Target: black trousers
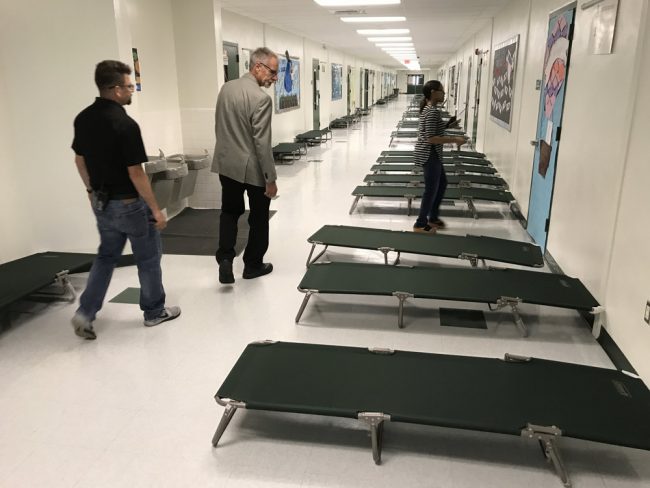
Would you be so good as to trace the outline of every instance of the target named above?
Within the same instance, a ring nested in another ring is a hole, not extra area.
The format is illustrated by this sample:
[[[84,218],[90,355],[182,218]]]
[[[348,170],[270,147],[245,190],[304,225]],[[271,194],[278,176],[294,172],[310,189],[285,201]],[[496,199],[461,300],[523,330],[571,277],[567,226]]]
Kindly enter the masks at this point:
[[[251,268],[262,267],[263,258],[268,248],[269,238],[269,217],[270,199],[264,195],[266,189],[263,187],[242,183],[227,177],[219,175],[222,188],[222,204],[219,234],[219,247],[215,255],[217,262],[221,263],[225,259],[232,261],[236,256],[235,247],[237,238],[239,217],[245,212],[244,192],[247,193],[250,211],[248,221],[250,228],[247,245],[244,252],[243,259],[245,266]]]

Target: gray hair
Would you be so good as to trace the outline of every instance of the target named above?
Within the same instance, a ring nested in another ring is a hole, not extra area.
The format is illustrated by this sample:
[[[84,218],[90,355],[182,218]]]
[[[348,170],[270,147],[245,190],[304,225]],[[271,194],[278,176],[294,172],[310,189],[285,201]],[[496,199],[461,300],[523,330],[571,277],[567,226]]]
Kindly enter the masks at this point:
[[[250,64],[250,69],[252,70],[254,66],[258,63],[267,63],[269,58],[277,58],[277,56],[274,52],[269,49],[265,47],[260,47],[256,49],[251,53]]]

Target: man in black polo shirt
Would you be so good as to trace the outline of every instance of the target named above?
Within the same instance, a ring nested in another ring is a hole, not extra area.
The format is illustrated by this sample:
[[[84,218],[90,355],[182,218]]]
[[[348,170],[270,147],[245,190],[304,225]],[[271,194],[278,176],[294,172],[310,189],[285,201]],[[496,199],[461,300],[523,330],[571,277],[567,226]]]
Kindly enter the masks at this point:
[[[166,226],[166,218],[159,208],[147,177],[141,166],[147,159],[138,124],[124,111],[123,105],[130,105],[134,86],[130,80],[131,67],[119,61],[102,61],[96,67],[95,80],[100,96],[77,116],[74,122],[74,138],[72,146],[78,171],[85,186],[95,215],[100,236],[98,254],[90,271],[87,286],[80,298],[80,305],[72,319],[76,335],[91,340],[97,338],[92,324],[101,307],[116,264],[128,238],[136,261],[140,283],[140,307],[144,313],[144,326],[154,326],[180,316],[180,307],[165,307],[165,296],[160,265],[161,253],[160,231]]]

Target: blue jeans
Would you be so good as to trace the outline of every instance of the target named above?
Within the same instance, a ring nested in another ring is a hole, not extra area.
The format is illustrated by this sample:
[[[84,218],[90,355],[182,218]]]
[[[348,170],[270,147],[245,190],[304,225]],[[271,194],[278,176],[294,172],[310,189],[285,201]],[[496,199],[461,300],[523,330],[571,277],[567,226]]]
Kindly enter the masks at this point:
[[[429,158],[423,167],[425,188],[421,201],[420,211],[415,226],[422,227],[426,226],[429,221],[433,222],[439,218],[439,208],[443,198],[447,185],[447,180],[443,165],[434,148],[432,146]]]
[[[92,322],[101,308],[116,264],[121,255],[127,239],[130,241],[138,270],[140,285],[140,307],[143,311],[145,320],[153,319],[161,314],[165,303],[165,294],[162,283],[161,260],[162,248],[160,235],[154,224],[154,220],[151,211],[141,198],[129,203],[119,200],[110,200],[103,211],[94,210],[100,237],[100,244],[97,256],[91,268],[86,288],[80,298],[80,305],[77,312]]]

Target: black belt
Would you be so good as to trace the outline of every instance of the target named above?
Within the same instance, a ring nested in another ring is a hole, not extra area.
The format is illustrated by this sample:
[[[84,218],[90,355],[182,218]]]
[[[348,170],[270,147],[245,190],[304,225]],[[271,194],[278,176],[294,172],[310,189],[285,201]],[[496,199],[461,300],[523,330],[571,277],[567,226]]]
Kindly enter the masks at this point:
[[[117,193],[115,194],[110,194],[109,199],[110,200],[118,200],[135,199],[139,198],[139,194],[137,193]]]

